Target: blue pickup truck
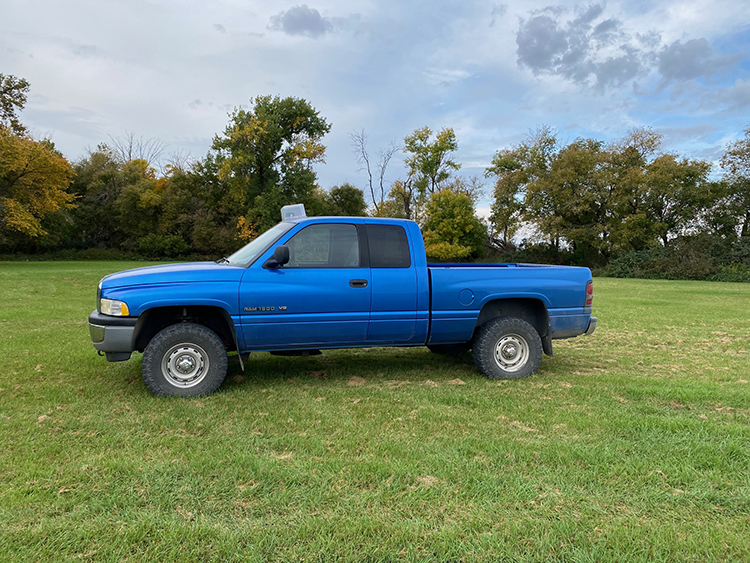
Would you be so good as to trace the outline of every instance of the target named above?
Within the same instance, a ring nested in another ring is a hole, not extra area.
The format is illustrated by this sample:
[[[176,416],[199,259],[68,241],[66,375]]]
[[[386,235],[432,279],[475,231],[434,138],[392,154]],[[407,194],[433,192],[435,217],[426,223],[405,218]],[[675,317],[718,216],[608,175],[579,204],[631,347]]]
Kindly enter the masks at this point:
[[[517,264],[427,264],[420,228],[410,220],[351,217],[306,217],[290,216],[227,258],[214,262],[174,264],[128,270],[103,277],[98,288],[97,309],[88,316],[92,345],[110,361],[127,361],[133,351],[143,352],[142,371],[146,385],[156,395],[198,396],[217,391],[226,376],[228,352],[237,352],[243,371],[242,356],[258,350],[283,355],[318,355],[321,349],[385,346],[426,346],[434,353],[472,352],[478,370],[489,378],[519,378],[531,375],[539,367],[543,352],[552,356],[552,340],[593,333],[598,320],[591,316],[593,294],[591,272],[586,268]]]

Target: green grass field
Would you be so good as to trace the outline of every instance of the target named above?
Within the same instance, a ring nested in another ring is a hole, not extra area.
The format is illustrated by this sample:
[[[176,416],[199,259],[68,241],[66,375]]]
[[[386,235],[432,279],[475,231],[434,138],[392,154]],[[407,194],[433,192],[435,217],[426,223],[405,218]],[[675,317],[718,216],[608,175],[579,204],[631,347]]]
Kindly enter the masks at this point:
[[[555,358],[544,358],[539,373],[521,381],[489,381],[475,371],[470,354],[448,359],[431,354],[426,348],[338,351],[311,358],[284,358],[253,354],[243,376],[235,363],[218,394],[195,400],[154,398],[141,382],[139,353],[126,363],[108,364],[90,345],[86,318],[94,306],[96,284],[103,275],[136,263],[79,262],[75,263],[0,263],[0,560],[5,561],[579,561],[750,561],[750,284],[596,279],[594,308],[600,324],[594,336],[555,343]]]

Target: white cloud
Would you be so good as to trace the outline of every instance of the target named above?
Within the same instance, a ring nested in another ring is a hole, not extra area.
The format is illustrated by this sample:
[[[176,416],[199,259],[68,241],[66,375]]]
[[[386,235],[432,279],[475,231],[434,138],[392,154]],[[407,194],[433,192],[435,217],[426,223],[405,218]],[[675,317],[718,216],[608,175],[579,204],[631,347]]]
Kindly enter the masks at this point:
[[[316,9],[308,7],[305,3],[278,13],[270,18],[269,28],[278,31],[282,31],[289,35],[301,35],[313,38],[319,38],[328,33],[332,32],[334,27],[330,20],[321,16],[320,12]]]

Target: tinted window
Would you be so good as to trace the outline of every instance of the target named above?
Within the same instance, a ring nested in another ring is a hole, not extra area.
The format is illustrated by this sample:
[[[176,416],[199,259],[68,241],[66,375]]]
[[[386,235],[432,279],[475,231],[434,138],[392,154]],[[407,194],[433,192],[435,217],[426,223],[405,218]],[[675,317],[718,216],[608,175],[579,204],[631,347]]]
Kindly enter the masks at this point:
[[[356,227],[350,224],[316,224],[304,228],[286,243],[290,252],[290,259],[284,268],[358,268],[360,263],[358,237]]]
[[[370,266],[373,268],[407,268],[411,265],[409,248],[407,236],[403,227],[392,225],[367,225],[367,230],[370,259]]]

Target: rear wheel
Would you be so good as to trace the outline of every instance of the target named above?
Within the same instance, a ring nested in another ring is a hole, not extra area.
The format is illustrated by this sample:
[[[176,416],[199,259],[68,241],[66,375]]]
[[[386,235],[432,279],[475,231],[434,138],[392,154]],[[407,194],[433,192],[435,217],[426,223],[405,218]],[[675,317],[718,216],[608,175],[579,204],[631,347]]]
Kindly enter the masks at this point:
[[[539,335],[534,327],[524,320],[514,317],[502,317],[491,320],[481,327],[474,341],[473,352],[474,361],[479,371],[489,378],[494,379],[516,379],[530,376],[538,369],[542,358],[542,343]]]
[[[212,393],[218,389],[226,376],[227,364],[226,348],[220,338],[212,331],[204,326],[192,323],[180,323],[165,328],[153,338],[144,351],[142,366],[144,381],[153,394],[187,397],[204,395]]]

